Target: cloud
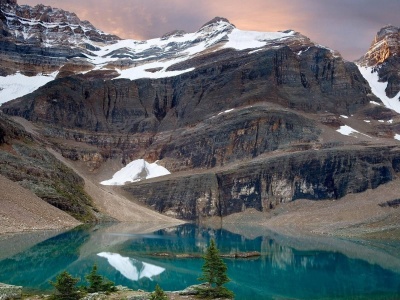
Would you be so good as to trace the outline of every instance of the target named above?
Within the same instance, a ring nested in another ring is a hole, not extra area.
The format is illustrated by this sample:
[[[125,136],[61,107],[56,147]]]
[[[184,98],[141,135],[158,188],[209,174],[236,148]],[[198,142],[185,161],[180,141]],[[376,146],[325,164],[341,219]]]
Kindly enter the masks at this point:
[[[356,59],[366,52],[375,34],[380,28],[389,23],[399,26],[398,15],[400,8],[400,0],[339,0],[331,1],[309,0],[282,0],[278,2],[274,0],[247,0],[245,3],[241,0],[120,0],[19,0],[19,4],[25,4],[34,5],[40,2],[44,4],[75,12],[83,20],[88,20],[95,26],[104,31],[115,34],[123,38],[146,39],[158,37],[167,32],[177,29],[182,29],[188,32],[196,31],[204,23],[216,16],[226,17],[239,28],[245,30],[271,31],[291,29],[298,31],[309,37],[316,42],[340,51],[349,60]]]

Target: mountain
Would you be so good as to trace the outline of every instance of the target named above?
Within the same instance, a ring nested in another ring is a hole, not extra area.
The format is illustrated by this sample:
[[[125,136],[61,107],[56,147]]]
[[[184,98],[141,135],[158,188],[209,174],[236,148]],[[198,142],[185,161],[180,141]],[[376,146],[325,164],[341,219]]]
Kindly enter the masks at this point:
[[[400,44],[400,28],[389,25],[384,27],[378,32],[367,53],[357,62],[360,67],[364,67],[371,73],[376,75],[376,78],[372,78],[370,81],[371,86],[376,85],[377,81],[381,83],[386,83],[386,86],[381,85],[381,91],[379,93],[381,98],[386,98],[387,105],[400,113]],[[377,88],[379,89],[379,83]]]
[[[106,34],[97,29],[90,23],[86,21],[82,21],[73,13],[43,5],[32,7],[25,5],[19,6],[16,1],[2,0],[0,4],[0,75],[5,76],[19,72],[24,75],[49,74],[56,71],[61,75],[70,73],[69,68],[84,70],[89,68],[86,64],[86,55],[90,53],[88,49],[95,50],[93,43],[106,44],[118,40],[116,36]]]
[[[122,40],[93,29],[94,35],[81,34],[59,39],[76,27],[89,26],[70,13],[62,12],[60,19],[54,19],[60,10],[40,7],[31,8],[8,2],[2,5],[3,33],[14,32],[14,36],[3,34],[2,38],[12,45],[4,48],[9,64],[3,74],[12,74],[11,70],[20,70],[19,74],[4,77],[4,81],[15,76],[46,76],[49,80],[36,90],[0,106],[7,115],[23,117],[39,125],[42,134],[63,156],[86,168],[86,172],[100,181],[108,180],[118,169],[106,167],[112,164],[122,167],[138,159],[155,162],[169,170],[173,174],[124,185],[121,189],[133,202],[140,202],[166,215],[189,220],[226,216],[252,209],[269,212],[297,199],[339,199],[347,195],[373,189],[395,179],[400,170],[400,118],[393,108],[371,83],[372,71],[388,68],[397,58],[392,49],[397,49],[398,35],[392,27],[384,29],[375,40],[379,45],[388,40],[389,56],[378,57],[372,49],[357,64],[344,60],[338,52],[315,43],[305,36],[292,30],[277,32],[241,31],[226,19],[217,17],[192,34],[177,30],[155,39],[144,41]],[[20,50],[34,41],[37,48],[35,55],[39,66],[52,57],[46,53],[61,53],[55,63],[45,64],[46,69],[33,68]],[[30,28],[47,28],[55,22],[62,22],[67,30],[58,28],[50,44],[22,32],[38,32]],[[21,16],[20,10],[29,11],[21,25],[15,25]],[[4,92],[16,86],[11,83],[2,85]],[[45,11],[52,11],[49,18],[39,17]]]

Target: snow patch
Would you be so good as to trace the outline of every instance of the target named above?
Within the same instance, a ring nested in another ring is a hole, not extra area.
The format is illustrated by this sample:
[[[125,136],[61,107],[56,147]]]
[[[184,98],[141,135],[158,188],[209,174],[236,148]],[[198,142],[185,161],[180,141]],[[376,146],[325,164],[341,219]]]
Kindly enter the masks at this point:
[[[222,48],[233,48],[237,50],[242,50],[254,48],[259,48],[264,46],[271,41],[283,39],[294,35],[295,31],[290,31],[289,33],[279,32],[267,32],[247,31],[243,31],[235,28],[228,36],[230,40]]]
[[[150,164],[146,162],[146,161],[142,159],[137,160],[133,161],[117,172],[113,175],[112,179],[107,180],[100,183],[103,185],[123,185],[127,182],[135,182],[143,180],[162,176],[166,175],[171,174],[167,169],[161,166],[157,165],[157,162]]]
[[[373,101],[370,101],[370,103],[376,105],[381,106],[381,104],[377,102]]]
[[[368,123],[372,122],[369,120],[364,120],[364,122]]]
[[[368,82],[374,95],[378,97],[383,103],[386,107],[400,113],[400,103],[399,99],[400,95],[400,91],[394,98],[389,98],[386,94],[385,90],[387,86],[387,82],[385,83],[379,82],[379,78],[378,73],[373,71],[373,68],[367,67],[358,66],[360,71],[363,76]]]
[[[398,140],[399,142],[400,140],[400,134],[395,134],[394,139]]]
[[[48,75],[44,75],[40,74],[35,76],[28,76],[18,73],[4,77],[0,77],[0,105],[11,100],[21,97],[30,93],[34,91],[40,87],[55,79],[59,71],[57,71]]]
[[[265,49],[258,49],[248,52],[248,54],[252,54],[263,50]]]
[[[301,56],[301,54],[309,50],[310,48],[309,46],[306,50],[302,50],[297,53],[298,56]]]
[[[365,134],[358,131],[347,125],[343,125],[345,126],[341,126],[340,129],[336,130],[338,132],[342,134],[343,135],[349,136],[353,134],[360,134],[365,136],[371,138],[371,137]]]
[[[348,116],[344,115],[340,115],[340,117],[347,119],[350,118]]]
[[[230,109],[226,110],[222,112],[218,113],[218,115],[225,114],[223,113],[228,113],[234,110],[235,109]]]
[[[343,125],[345,126],[341,126],[340,129],[336,130],[338,132],[342,134],[342,135],[346,135],[348,136],[353,133],[358,133],[358,131],[350,127],[351,126]]]
[[[141,78],[152,78],[154,79],[159,78],[163,78],[177,76],[192,71],[196,68],[189,68],[184,70],[172,71],[167,71],[167,68],[172,65],[181,61],[172,60],[162,63],[163,62],[158,62],[141,65],[137,67],[132,68],[123,70],[117,70],[121,75],[115,78],[116,79],[123,78],[133,80]],[[151,69],[157,69],[162,68],[156,72],[151,72],[147,70]]]

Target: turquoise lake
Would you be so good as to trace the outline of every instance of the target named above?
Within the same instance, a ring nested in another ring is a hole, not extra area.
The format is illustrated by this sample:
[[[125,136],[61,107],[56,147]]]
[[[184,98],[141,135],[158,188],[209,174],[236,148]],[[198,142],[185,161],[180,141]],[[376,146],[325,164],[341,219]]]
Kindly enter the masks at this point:
[[[0,239],[0,282],[25,286],[27,291],[48,291],[52,288],[49,283],[61,271],[66,270],[75,276],[81,278],[80,284],[84,284],[84,277],[96,262],[100,273],[117,284],[136,289],[152,291],[157,283],[165,290],[179,290],[193,284],[197,284],[203,262],[202,258],[185,258],[157,257],[154,253],[201,254],[208,245],[210,239],[214,238],[222,254],[249,251],[257,251],[261,253],[261,257],[250,259],[224,259],[228,267],[228,274],[231,280],[227,287],[234,291],[238,299],[400,299],[400,243],[380,241],[354,241],[324,237],[288,237],[254,228],[234,228],[235,233],[224,229],[210,229],[188,224],[166,229],[146,229],[144,225],[111,224],[93,227],[83,227],[59,234],[49,232],[19,235],[13,237]]]

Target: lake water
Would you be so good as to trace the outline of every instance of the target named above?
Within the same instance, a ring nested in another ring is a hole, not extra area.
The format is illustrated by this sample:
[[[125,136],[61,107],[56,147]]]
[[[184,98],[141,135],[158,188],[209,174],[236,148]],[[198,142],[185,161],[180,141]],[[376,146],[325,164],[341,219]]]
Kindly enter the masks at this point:
[[[228,274],[231,280],[227,287],[234,291],[238,299],[400,299],[400,242],[378,242],[352,241],[331,238],[293,237],[282,236],[255,228],[235,228],[235,233],[222,229],[201,228],[194,225],[186,225],[153,231],[143,227],[123,224],[83,227],[51,237],[35,237],[24,235],[7,240],[0,241],[0,282],[23,286],[33,291],[48,291],[51,287],[48,282],[65,269],[83,282],[95,262],[101,274],[118,284],[132,288],[152,291],[157,283],[165,290],[179,290],[193,284],[197,284],[203,262],[202,258],[186,258],[156,257],[154,253],[197,254],[203,253],[211,238],[215,239],[218,247],[223,254],[247,251],[257,251],[261,253],[261,257],[250,259],[224,259],[228,267]]]

